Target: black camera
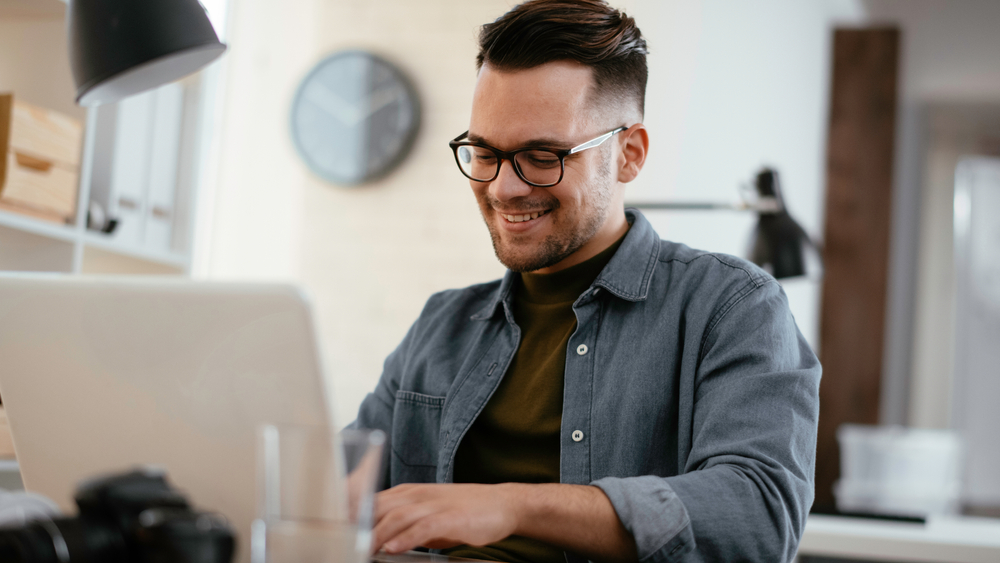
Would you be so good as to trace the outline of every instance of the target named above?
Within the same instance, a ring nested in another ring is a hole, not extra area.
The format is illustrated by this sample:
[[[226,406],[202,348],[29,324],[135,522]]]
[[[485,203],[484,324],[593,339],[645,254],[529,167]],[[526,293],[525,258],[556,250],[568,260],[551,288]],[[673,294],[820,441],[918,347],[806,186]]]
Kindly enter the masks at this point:
[[[75,497],[80,512],[77,517],[31,522],[23,527],[0,530],[0,563],[231,563],[235,546],[234,534],[220,515],[193,511],[183,496],[169,486],[163,473],[151,470],[138,470],[87,482],[79,488]]]

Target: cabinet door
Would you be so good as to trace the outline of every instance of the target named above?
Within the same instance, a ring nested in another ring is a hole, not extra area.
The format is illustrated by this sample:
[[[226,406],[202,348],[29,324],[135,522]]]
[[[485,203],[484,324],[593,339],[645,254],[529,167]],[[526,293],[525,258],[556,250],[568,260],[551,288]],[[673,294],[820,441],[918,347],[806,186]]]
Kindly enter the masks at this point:
[[[149,250],[160,252],[168,252],[172,250],[172,235],[175,212],[175,195],[177,182],[178,158],[184,98],[184,90],[180,84],[174,83],[156,90],[155,102],[153,106],[152,124],[151,155],[149,169],[148,195],[144,247]]]
[[[118,103],[115,136],[110,183],[109,214],[119,221],[114,236],[117,242],[130,246],[141,246],[144,238],[144,221],[147,211],[146,195],[148,188],[152,151],[153,127],[156,92],[152,91],[129,98]]]
[[[118,105],[110,187],[111,196],[109,206],[111,213],[119,222],[115,235],[116,240],[126,245],[157,252],[170,252],[175,212],[175,194],[184,97],[184,89],[179,83],[173,83],[122,101]]]

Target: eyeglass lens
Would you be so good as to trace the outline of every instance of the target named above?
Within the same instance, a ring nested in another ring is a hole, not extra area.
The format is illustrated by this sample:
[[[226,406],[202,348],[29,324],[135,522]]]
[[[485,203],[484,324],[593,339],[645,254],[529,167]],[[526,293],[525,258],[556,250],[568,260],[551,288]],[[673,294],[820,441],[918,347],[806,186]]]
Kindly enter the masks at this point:
[[[522,176],[531,183],[545,185],[557,183],[560,179],[561,173],[561,165],[559,157],[555,153],[545,150],[526,150],[517,153],[514,158],[517,166]],[[465,175],[474,180],[481,181],[489,181],[495,178],[498,172],[500,162],[495,152],[488,148],[484,147],[466,145],[459,147],[457,152],[459,165]]]

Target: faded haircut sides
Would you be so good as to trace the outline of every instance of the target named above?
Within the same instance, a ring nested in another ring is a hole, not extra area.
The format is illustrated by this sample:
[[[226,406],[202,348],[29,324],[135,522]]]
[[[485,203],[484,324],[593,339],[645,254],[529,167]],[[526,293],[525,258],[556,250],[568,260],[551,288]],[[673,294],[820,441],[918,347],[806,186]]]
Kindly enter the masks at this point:
[[[648,71],[646,63],[647,45],[633,19],[602,0],[530,0],[513,8],[493,22],[482,26],[479,38],[480,51],[477,57],[477,70],[486,64],[502,72],[526,70],[554,61],[573,60],[592,69],[597,100],[615,104],[631,102],[642,117]]]

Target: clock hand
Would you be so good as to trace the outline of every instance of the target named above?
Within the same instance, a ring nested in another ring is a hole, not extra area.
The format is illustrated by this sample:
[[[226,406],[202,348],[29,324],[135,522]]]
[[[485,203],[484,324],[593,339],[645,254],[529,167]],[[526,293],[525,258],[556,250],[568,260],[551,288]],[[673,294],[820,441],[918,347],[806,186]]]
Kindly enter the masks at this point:
[[[388,86],[377,91],[369,97],[369,104],[367,110],[360,119],[366,119],[385,106],[398,99],[400,93],[400,89],[398,85]]]
[[[362,113],[356,106],[347,102],[335,93],[322,84],[318,83],[313,83],[305,90],[305,98],[345,125],[349,126],[353,126],[363,118]]]

